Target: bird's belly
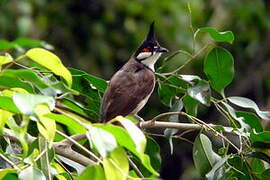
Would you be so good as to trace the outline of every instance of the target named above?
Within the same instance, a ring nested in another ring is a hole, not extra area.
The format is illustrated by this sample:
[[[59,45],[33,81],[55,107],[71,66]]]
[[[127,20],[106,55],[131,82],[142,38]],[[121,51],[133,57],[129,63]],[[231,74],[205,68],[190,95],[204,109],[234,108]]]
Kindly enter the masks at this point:
[[[140,102],[137,106],[130,114],[136,114],[144,107],[148,100],[151,94],[151,92],[145,99]]]

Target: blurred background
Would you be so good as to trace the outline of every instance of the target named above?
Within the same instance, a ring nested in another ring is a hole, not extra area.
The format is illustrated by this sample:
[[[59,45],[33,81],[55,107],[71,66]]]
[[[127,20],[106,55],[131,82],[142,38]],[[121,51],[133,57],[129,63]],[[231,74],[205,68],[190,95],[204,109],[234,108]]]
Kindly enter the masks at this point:
[[[192,23],[195,30],[200,27],[212,26],[220,31],[231,30],[235,36],[234,44],[219,44],[231,52],[235,60],[235,79],[225,92],[227,96],[231,95],[248,97],[256,101],[262,109],[270,110],[270,2],[266,0],[244,0],[240,1],[230,0],[199,0],[193,1],[181,0],[168,0],[164,1],[148,0],[127,1],[123,0],[65,0],[61,1],[49,0],[0,0],[0,39],[12,41],[20,37],[43,40],[54,46],[54,52],[64,61],[65,65],[83,70],[89,73],[108,80],[128,59],[143,40],[148,30],[149,24],[154,20],[156,24],[156,34],[161,45],[168,48],[172,53],[180,49],[192,52],[192,32],[190,26],[190,18],[187,4],[189,1],[192,12]],[[194,169],[192,159],[192,145],[183,141],[175,140],[174,155],[170,154],[168,142],[165,138],[156,138],[161,147],[162,166],[161,171],[161,177],[168,180],[187,179],[199,179]],[[159,113],[169,111],[159,100],[156,91],[140,115],[146,119],[150,119]],[[194,74],[204,77],[203,70],[203,59],[206,53],[202,53],[199,57],[183,69],[182,74]],[[200,112],[200,118],[207,122],[219,123],[219,118],[214,109],[201,107]],[[166,70],[169,71],[185,62],[186,57],[179,55],[172,59]],[[211,40],[206,34],[200,33],[196,43],[196,51]],[[196,133],[185,136],[192,141]]]

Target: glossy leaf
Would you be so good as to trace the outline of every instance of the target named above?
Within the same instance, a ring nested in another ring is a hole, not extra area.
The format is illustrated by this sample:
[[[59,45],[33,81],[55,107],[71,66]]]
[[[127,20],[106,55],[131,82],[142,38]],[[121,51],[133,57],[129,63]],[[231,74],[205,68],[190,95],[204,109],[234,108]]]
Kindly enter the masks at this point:
[[[210,36],[213,40],[221,42],[225,42],[230,43],[232,44],[234,40],[234,36],[232,32],[230,31],[228,31],[220,32],[215,29],[211,27],[202,27],[204,28],[200,28],[195,32],[194,36],[196,37],[199,32],[204,32],[209,33]]]
[[[83,79],[87,80],[87,81],[91,87],[96,89],[101,92],[105,92],[105,91],[107,87],[107,82],[104,80],[100,78],[87,73],[80,70],[75,69],[73,68],[69,68],[69,69],[72,74],[73,78]],[[75,83],[74,86],[76,86]]]
[[[234,96],[235,97],[228,97],[227,99],[232,103],[238,106],[245,108],[250,108],[254,110],[255,110],[255,111],[258,115],[260,117],[263,119],[268,120],[270,120],[270,111],[261,111],[258,106],[255,102],[247,98]]]
[[[255,129],[257,133],[258,132],[262,132],[263,130],[263,128],[259,118],[253,113],[241,111],[242,112],[236,112],[237,117],[239,117],[243,118],[243,121],[250,126],[251,129]]]
[[[93,165],[95,166],[90,166],[85,169],[76,179],[77,180],[84,180],[89,179],[90,176],[91,178],[91,180],[106,180],[105,175],[103,168],[99,165]]]
[[[247,156],[250,157],[259,159],[264,161],[268,163],[270,163],[270,157],[266,154],[262,152],[250,152],[252,153],[248,153]]]
[[[183,98],[183,102],[185,110],[186,113],[188,114],[196,117],[197,115],[198,107],[198,103],[199,105],[198,101],[194,99],[188,95],[185,95]]]
[[[6,70],[2,72],[1,76],[5,77],[16,78],[33,83],[35,85],[39,88],[42,89],[48,88],[48,85],[34,72],[30,70],[23,69],[19,69],[17,70]]]
[[[143,154],[145,150],[146,144],[146,139],[143,133],[134,123],[127,119],[122,117],[123,116],[119,116],[115,118],[115,119],[120,122],[122,126],[126,129],[136,146],[136,150],[141,154]]]
[[[62,63],[60,59],[54,54],[44,49],[40,48],[34,48],[27,51],[25,55],[31,59],[32,60],[45,67],[50,70],[55,74],[64,78],[69,86],[73,85],[72,84],[72,78],[71,74],[68,70]]]
[[[211,50],[207,55],[204,61],[204,71],[206,75],[210,82],[211,87],[220,93],[223,93],[224,88],[229,85],[232,81],[234,77],[234,63],[233,58],[229,51],[225,50],[224,48],[216,47]]]
[[[228,158],[228,156],[226,156],[216,162],[212,169],[206,174],[206,179],[209,180],[224,180],[224,171],[225,171],[223,167],[226,162]]]
[[[203,80],[198,81],[195,85],[188,88],[187,91],[188,95],[194,99],[195,99],[201,103],[208,106],[210,105],[210,93],[211,95],[210,87],[207,81]]]
[[[110,153],[110,159],[114,162],[114,166],[117,166],[117,168],[120,168],[122,173],[126,175],[128,175],[129,169],[129,164],[127,154],[123,148],[119,147],[115,149]]]
[[[199,134],[195,140],[193,147],[193,158],[196,169],[198,170],[201,175],[201,176],[205,176],[214,166],[217,161],[221,159],[220,158],[212,149],[212,144],[208,137],[202,134]]]
[[[110,152],[114,150],[117,146],[117,143],[113,135],[110,133],[100,128],[92,127],[87,134],[87,136],[89,140],[90,141],[92,146],[97,150],[102,157],[107,157]]]
[[[22,180],[46,180],[46,178],[43,173],[43,172],[38,169],[31,166],[23,170],[19,173],[19,179]]]
[[[106,179],[115,180],[122,180],[126,179],[121,172],[120,170],[119,172],[119,168],[117,168],[110,158],[104,158],[103,161],[103,165],[105,173]]]
[[[265,142],[270,143],[270,131],[266,131],[257,133],[252,131],[250,135],[250,138],[252,142]]]
[[[34,113],[34,109],[36,105],[41,104],[47,104],[51,111],[52,110],[53,110],[55,105],[55,101],[54,98],[48,96],[29,94],[16,93],[13,95],[13,99],[14,103],[20,111],[21,112],[24,114],[28,115],[32,115]]]

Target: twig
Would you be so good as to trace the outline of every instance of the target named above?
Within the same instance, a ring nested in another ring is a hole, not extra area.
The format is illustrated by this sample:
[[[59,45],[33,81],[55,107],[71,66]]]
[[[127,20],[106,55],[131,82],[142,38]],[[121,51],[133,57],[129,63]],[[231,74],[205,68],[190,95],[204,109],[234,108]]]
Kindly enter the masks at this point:
[[[99,157],[98,157],[93,153],[83,146],[77,142],[72,138],[70,137],[58,130],[56,130],[57,133],[64,137],[68,140],[72,142],[72,143],[80,148],[91,156],[93,157],[100,163],[102,162]],[[66,145],[68,144],[61,142],[59,142]],[[69,143],[68,146],[70,146],[70,149],[71,147]]]
[[[187,142],[191,144],[193,144],[193,142],[185,138],[180,135],[173,135],[175,136],[170,136],[171,138],[180,139]],[[167,138],[164,134],[160,134],[150,133],[147,132],[145,133],[151,136],[162,137]]]
[[[142,174],[134,162],[129,158],[128,159],[128,160],[131,166],[140,178],[144,178],[143,174]]]
[[[14,163],[9,159],[2,154],[0,152],[0,158],[1,158],[9,164],[14,168],[17,170],[20,170],[20,168]]]

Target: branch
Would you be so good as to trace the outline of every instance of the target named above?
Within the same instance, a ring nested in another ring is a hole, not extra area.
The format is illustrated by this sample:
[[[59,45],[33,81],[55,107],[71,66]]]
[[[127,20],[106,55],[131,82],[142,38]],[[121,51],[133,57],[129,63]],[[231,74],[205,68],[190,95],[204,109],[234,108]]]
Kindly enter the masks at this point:
[[[142,122],[138,125],[142,128],[148,129],[155,128],[163,129],[168,128],[172,128],[182,130],[186,130],[191,129],[198,130],[202,129],[202,125],[196,124],[186,123],[182,123],[166,122],[160,122],[154,121],[156,122],[148,121],[144,121],[146,122]]]

